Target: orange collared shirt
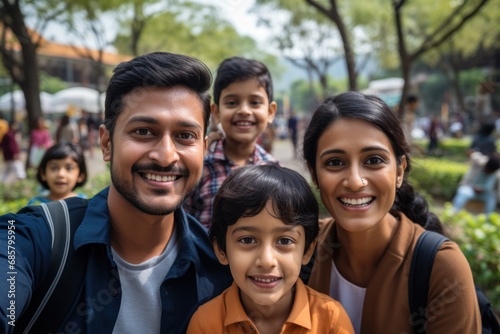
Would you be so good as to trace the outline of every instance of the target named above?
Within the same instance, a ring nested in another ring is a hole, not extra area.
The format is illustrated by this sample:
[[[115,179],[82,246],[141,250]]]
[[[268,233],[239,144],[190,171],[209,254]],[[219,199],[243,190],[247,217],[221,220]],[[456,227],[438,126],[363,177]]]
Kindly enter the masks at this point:
[[[339,302],[324,294],[318,292],[308,287],[299,279],[295,286],[295,301],[289,316],[279,334],[332,333],[354,333],[352,325],[346,312]],[[186,334],[197,334],[202,333],[211,334],[215,333],[234,334],[259,334],[258,330],[254,323],[245,312],[242,306],[237,285],[233,282],[232,286],[225,290],[222,294],[203,305],[197,310],[191,320]]]

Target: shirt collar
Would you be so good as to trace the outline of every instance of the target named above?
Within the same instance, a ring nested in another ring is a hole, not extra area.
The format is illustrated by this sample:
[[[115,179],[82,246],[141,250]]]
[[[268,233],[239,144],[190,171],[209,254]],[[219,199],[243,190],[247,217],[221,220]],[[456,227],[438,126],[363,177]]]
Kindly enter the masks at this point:
[[[309,300],[305,286],[300,277],[293,288],[295,291],[294,301],[292,309],[285,323],[292,323],[305,328],[311,331],[311,320]],[[241,303],[238,286],[233,282],[224,298],[227,311],[226,317],[224,321],[224,327],[227,328],[228,326],[242,322],[252,323],[250,319],[246,314]]]
[[[110,237],[110,223],[109,218],[110,216],[107,203],[109,187],[107,187],[89,200],[86,212],[83,220],[75,233],[74,242],[74,246],[76,250],[85,245],[90,244],[104,244],[108,247],[109,253],[111,248]],[[194,236],[190,228],[188,218],[183,209],[179,208],[174,213],[175,228],[177,229],[177,233],[179,246],[179,252],[176,262],[179,265],[178,272],[171,270],[172,275],[181,275],[181,272],[188,266],[190,262],[199,263],[197,255],[196,247],[193,240]]]
[[[110,229],[109,218],[109,212],[107,204],[107,200],[109,191],[109,187],[107,187],[89,200],[86,212],[82,222],[75,233],[74,244],[76,250],[80,248],[81,246],[92,243],[101,243],[110,245],[109,236]]]
[[[224,149],[224,145],[225,139],[220,139],[220,140],[213,142],[210,146],[207,153],[205,160],[210,160],[229,161],[233,162],[225,155]],[[271,155],[265,151],[262,147],[257,144],[256,143],[252,155],[248,159],[249,163],[255,164],[259,164],[263,162],[276,162],[277,160]]]

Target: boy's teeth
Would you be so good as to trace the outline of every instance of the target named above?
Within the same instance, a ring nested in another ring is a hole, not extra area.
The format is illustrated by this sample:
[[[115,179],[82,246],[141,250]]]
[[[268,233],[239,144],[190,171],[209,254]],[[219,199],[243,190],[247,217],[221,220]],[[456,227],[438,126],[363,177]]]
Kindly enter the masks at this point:
[[[176,177],[174,176],[164,176],[156,175],[149,173],[148,173],[145,175],[148,180],[154,180],[160,182],[167,182],[174,181]]]
[[[271,279],[267,279],[263,278],[254,277],[254,280],[261,282],[268,283],[278,280],[278,278]]]

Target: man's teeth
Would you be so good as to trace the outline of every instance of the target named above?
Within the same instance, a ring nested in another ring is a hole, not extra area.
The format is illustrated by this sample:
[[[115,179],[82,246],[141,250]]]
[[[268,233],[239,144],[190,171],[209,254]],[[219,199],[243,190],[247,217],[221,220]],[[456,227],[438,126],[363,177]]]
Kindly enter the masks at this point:
[[[175,180],[177,178],[174,176],[162,176],[149,173],[145,174],[146,179],[150,180],[154,180],[160,182],[170,182]]]
[[[358,199],[350,198],[341,198],[340,201],[345,204],[352,205],[361,205],[368,204],[372,199],[372,197],[367,197],[363,198],[356,198]]]
[[[273,282],[278,280],[280,278],[276,278],[270,279],[262,278],[254,277],[254,281],[255,280],[259,282],[268,283]]]

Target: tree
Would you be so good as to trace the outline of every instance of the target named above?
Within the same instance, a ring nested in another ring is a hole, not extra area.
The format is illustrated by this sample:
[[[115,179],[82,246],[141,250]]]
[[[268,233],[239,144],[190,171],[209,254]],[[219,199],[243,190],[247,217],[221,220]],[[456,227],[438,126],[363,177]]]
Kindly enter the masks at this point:
[[[348,89],[357,90],[357,81],[358,73],[356,68],[354,47],[351,42],[352,38],[348,32],[349,30],[339,12],[336,1],[330,1],[332,8],[327,8],[315,1],[292,0],[256,0],[256,6],[253,10],[259,13],[261,17],[268,17],[259,21],[269,26],[275,24],[277,12],[289,18],[286,22],[278,22],[281,26],[280,33],[275,35],[274,39],[278,41],[278,45],[288,59],[295,58],[292,62],[308,71],[315,72],[322,84],[324,95],[327,85],[327,70],[339,58],[334,56],[338,53],[338,43],[332,43],[338,36],[332,33],[332,21],[336,26],[342,43],[341,47],[343,51],[348,74]],[[286,53],[294,49],[301,49],[302,54],[300,62],[296,57],[286,56]]]
[[[147,25],[156,16],[167,11],[168,7],[170,11],[175,4],[175,1],[167,1],[161,9],[154,8],[153,10],[151,5],[158,1],[153,0],[130,0],[132,1],[127,1],[121,6],[118,9],[120,15],[117,19],[119,25],[130,32],[127,34],[118,34],[114,42],[114,45],[125,54],[129,54],[135,57],[141,54],[139,45]]]
[[[156,51],[164,51],[187,54],[202,60],[211,68],[215,68],[223,59],[231,56],[238,55],[257,59],[271,63],[275,63],[274,57],[263,50],[259,50],[254,40],[247,36],[241,36],[229,22],[221,18],[216,7],[209,5],[187,1],[171,2],[168,8],[156,6],[153,14],[151,14],[151,5],[145,5],[143,9],[148,22],[143,26],[140,40],[133,42],[134,35],[128,27],[135,21],[132,17],[120,22],[120,31],[113,45],[121,52],[128,52],[132,43],[137,45],[137,53],[141,54]]]
[[[358,73],[355,61],[355,54],[352,41],[351,43],[352,38],[348,32],[348,29],[341,14],[340,15],[339,7],[336,0],[329,0],[330,6],[329,8],[323,5],[319,1],[311,0],[306,0],[307,3],[317,9],[321,13],[327,17],[336,25],[342,40],[343,47],[346,66],[347,68],[349,83],[349,89],[355,91],[358,89],[357,81]]]
[[[461,84],[462,78],[462,72],[476,67],[494,70],[496,65],[494,61],[496,50],[500,49],[500,30],[498,26],[500,19],[500,4],[498,0],[493,0],[497,2],[496,6],[492,3],[488,4],[487,10],[483,10],[470,20],[467,24],[467,29],[462,29],[447,41],[437,48],[428,52],[423,58],[427,63],[440,69],[451,87],[456,102],[455,104],[457,112],[471,112],[470,108],[465,108],[464,94],[472,94],[465,91]],[[490,78],[491,73],[485,72],[476,83],[476,87],[482,82],[487,82]],[[474,117],[471,113],[470,118]]]
[[[321,87],[321,95],[316,97],[318,101],[322,100],[329,94],[328,87],[328,72],[330,67],[342,57],[334,55],[339,53],[338,36],[332,33],[332,24],[327,20],[321,20],[320,16],[317,20],[307,19],[298,19],[290,15],[281,22],[277,20],[275,11],[262,7],[258,9],[259,18],[259,24],[263,24],[271,31],[280,31],[270,38],[277,44],[277,45],[283,56],[290,62],[296,66],[305,70],[309,79],[309,84],[313,93],[313,74],[317,77]]]
[[[17,84],[21,89],[25,96],[29,130],[34,128],[38,119],[42,114],[40,98],[40,86],[39,71],[37,57],[37,50],[42,40],[41,34],[49,22],[62,13],[65,9],[65,4],[57,1],[48,0],[43,2],[37,1],[5,0],[1,0],[0,5],[0,22],[1,26],[0,49],[0,53],[3,65],[9,74],[13,82]],[[26,23],[26,16],[25,12],[35,15],[38,19],[34,30],[29,29]]]
[[[425,7],[421,4],[410,3],[406,0],[392,0],[394,20],[398,44],[398,52],[400,60],[401,75],[404,81],[398,113],[401,120],[405,115],[405,104],[410,86],[410,76],[413,63],[420,57],[431,50],[440,46],[460,30],[471,17],[472,19],[489,0],[482,0],[455,2],[443,4],[438,2],[439,5],[448,5],[449,8],[440,10],[441,18],[440,22],[436,24],[426,24],[425,27],[418,29],[412,33],[411,29],[411,25],[405,25],[405,18],[403,14],[405,9],[414,13],[421,13]],[[428,23],[431,23],[420,14],[419,19],[424,20]],[[410,41],[414,41],[417,40],[411,49]],[[450,4],[456,5],[451,9]],[[436,12],[436,7],[431,8]],[[406,17],[410,23],[413,22]],[[443,13],[446,13],[443,20]]]

